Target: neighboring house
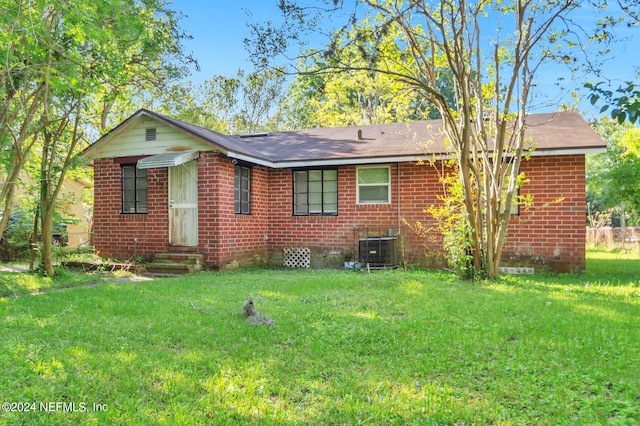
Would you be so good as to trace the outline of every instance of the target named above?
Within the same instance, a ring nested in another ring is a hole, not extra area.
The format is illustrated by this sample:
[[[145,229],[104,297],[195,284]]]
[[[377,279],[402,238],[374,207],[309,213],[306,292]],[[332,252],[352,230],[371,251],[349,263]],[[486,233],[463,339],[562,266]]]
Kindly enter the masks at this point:
[[[90,234],[89,225],[87,221],[87,213],[84,198],[85,191],[92,187],[90,184],[79,179],[65,178],[63,182],[62,187],[57,203],[57,212],[69,222],[66,224],[54,223],[54,233],[53,238],[55,243],[75,248],[88,246],[90,241]],[[21,171],[19,175],[19,183],[16,187],[16,193],[14,199],[14,209],[11,214],[16,214],[17,207],[24,203],[34,202],[28,200],[34,196],[28,192],[28,188],[34,185],[33,180],[26,172]],[[0,174],[0,186],[4,183],[6,176]]]
[[[146,110],[139,110],[85,150],[83,155],[94,160],[94,245],[99,254],[109,257],[127,258],[135,255],[150,258],[161,252],[203,252],[209,267],[225,268],[254,263],[284,264],[298,266],[342,265],[347,260],[390,265],[400,262],[430,266],[441,265],[441,237],[433,231],[433,239],[420,237],[406,225],[420,221],[428,228],[435,224],[425,209],[438,202],[437,195],[443,192],[436,167],[420,163],[420,159],[450,159],[438,120],[408,123],[307,130],[237,136],[224,135]],[[534,195],[533,207],[516,212],[510,225],[504,263],[583,272],[585,265],[585,154],[604,151],[607,145],[576,112],[529,115],[526,136],[535,148],[529,159],[522,162],[521,169],[531,180],[520,191]]]
[[[60,213],[64,216],[73,219],[73,223],[66,223],[66,236],[67,240],[66,245],[69,247],[77,248],[89,246],[91,241],[90,230],[90,226],[87,209],[84,199],[85,192],[91,188],[90,184],[82,180],[67,178],[63,181],[63,186],[59,197]]]

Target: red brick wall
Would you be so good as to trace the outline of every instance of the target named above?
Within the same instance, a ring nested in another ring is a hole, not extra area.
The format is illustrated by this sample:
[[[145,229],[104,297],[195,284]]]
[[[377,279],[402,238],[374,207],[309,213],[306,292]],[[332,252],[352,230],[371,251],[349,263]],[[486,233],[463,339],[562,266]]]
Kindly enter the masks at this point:
[[[121,191],[121,169],[117,159],[108,159],[96,160],[94,167],[94,211],[93,215],[94,245],[99,255],[110,258],[127,259],[134,255],[149,258],[153,257],[154,253],[168,250],[168,215],[167,188],[167,168],[148,170],[148,214],[122,214]]]
[[[269,225],[269,237],[270,259],[275,263],[281,262],[283,247],[309,247],[312,252],[312,264],[320,265],[328,263],[338,264],[342,261],[349,259],[357,260],[358,253],[358,240],[365,236],[368,231],[370,235],[386,235],[389,229],[396,233],[400,230],[399,258],[408,262],[426,264],[424,242],[403,223],[403,219],[411,223],[418,221],[430,221],[429,217],[422,211],[430,205],[437,202],[436,195],[440,189],[437,176],[429,166],[418,166],[411,163],[391,164],[391,204],[366,204],[360,205],[356,203],[356,166],[343,166],[338,168],[338,216],[317,217],[313,216],[292,216],[292,170],[274,170],[270,176],[270,186],[275,189],[270,192],[271,211]],[[398,207],[398,171],[400,175],[401,197]]]
[[[267,196],[267,169],[261,166],[253,166],[251,173],[251,215],[234,213],[234,165],[230,160],[215,153],[201,153],[199,161],[199,219],[200,227],[199,240],[200,250],[207,254],[207,263],[219,267],[232,267],[250,263],[266,263],[266,243],[264,237],[267,233],[267,215],[268,211]]]
[[[585,155],[567,155],[552,157],[534,157],[530,160],[522,162],[521,169],[531,181],[522,188],[521,194],[533,194],[533,206],[528,208],[521,207],[521,215],[512,219],[504,257],[505,263],[516,262],[526,259],[537,265],[546,266],[558,272],[582,272],[585,266],[586,222],[585,208],[586,204],[585,181]]]
[[[357,242],[367,226],[373,232],[392,230],[397,233],[400,218],[400,261],[434,265],[438,257],[433,253],[440,248],[438,234],[433,234],[434,242],[418,237],[404,222],[411,224],[421,221],[427,229],[435,224],[425,209],[438,202],[437,195],[443,191],[437,173],[432,166],[409,163],[391,164],[392,204],[356,205],[356,166],[338,167],[338,217],[292,216],[292,171],[288,169],[270,169],[260,166],[252,167],[252,215],[235,215],[233,207],[233,162],[217,153],[202,153],[199,160],[199,246],[196,251],[206,253],[209,266],[232,267],[244,264],[269,262],[281,265],[284,247],[309,247],[312,251],[312,265],[339,265],[346,259],[357,258]],[[505,263],[532,264],[562,270],[580,271],[584,269],[585,241],[585,220],[584,155],[552,157],[535,157],[522,163],[521,169],[532,181],[522,189],[522,194],[531,193],[534,197],[534,206],[513,217],[504,257]],[[149,169],[149,213],[145,215],[124,215],[120,213],[120,165],[112,159],[103,159],[95,162],[94,240],[97,251],[104,256],[126,258],[135,255],[150,257],[156,252],[168,250],[167,191],[167,169]],[[553,202],[563,196],[563,202]],[[401,189],[398,193],[398,175]]]
[[[271,262],[278,263],[282,261],[283,247],[309,247],[312,252],[312,262],[319,265],[331,260],[336,264],[341,259],[357,256],[357,241],[360,236],[354,231],[365,227],[397,230],[400,215],[400,261],[438,266],[443,261],[437,253],[441,248],[441,237],[435,232],[427,239],[420,237],[411,227],[419,221],[426,229],[435,226],[434,220],[424,210],[438,202],[437,195],[444,191],[433,166],[404,163],[391,165],[392,203],[384,205],[356,205],[356,166],[346,166],[338,168],[339,192],[339,216],[329,217],[292,217],[292,170],[274,170],[270,175],[270,194],[269,249]],[[521,169],[532,181],[521,190],[522,195],[529,193],[534,197],[533,206],[527,209],[521,207],[521,216],[512,216],[504,258],[505,264],[530,265],[562,271],[580,271],[584,270],[585,244],[585,220],[584,155],[552,157],[534,157],[522,163]],[[400,174],[400,198],[398,207],[398,169]]]
[[[234,164],[215,152],[202,153],[198,161],[198,219],[199,223],[198,246],[192,250],[206,254],[206,261],[210,266],[239,265],[246,263],[260,263],[266,261],[266,244],[263,237],[266,233],[267,192],[267,170],[258,165],[252,169],[252,215],[234,215]],[[104,159],[95,161],[94,172],[94,243],[97,251],[101,256],[125,259],[135,255],[151,259],[155,253],[174,250],[169,244],[168,227],[167,168],[148,169],[148,214],[121,214],[121,178],[120,163],[124,159]],[[183,252],[183,247],[174,249]]]

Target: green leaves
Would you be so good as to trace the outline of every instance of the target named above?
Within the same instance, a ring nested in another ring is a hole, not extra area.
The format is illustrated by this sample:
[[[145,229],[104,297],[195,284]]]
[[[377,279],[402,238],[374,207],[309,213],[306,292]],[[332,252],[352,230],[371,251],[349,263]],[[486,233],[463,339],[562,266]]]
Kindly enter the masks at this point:
[[[249,73],[240,69],[234,77],[218,75],[213,76],[200,85],[194,87],[189,83],[175,84],[171,89],[160,94],[163,112],[177,118],[221,133],[232,134],[254,133],[277,128],[279,118],[274,106],[278,105],[283,96],[284,74],[278,70],[267,70]]]
[[[0,152],[11,144],[11,156],[5,160],[5,169],[12,183],[28,161],[41,161],[37,176],[31,176],[33,181],[40,182],[40,207],[43,229],[51,217],[61,186],[77,152],[83,147],[81,142],[89,138],[86,133],[95,124],[94,134],[105,128],[115,105],[130,106],[132,102],[140,102],[141,95],[153,89],[160,89],[173,79],[185,75],[194,61],[183,52],[182,40],[187,37],[178,26],[179,15],[157,0],[51,0],[44,2],[25,0],[0,0],[0,80]],[[0,204],[7,210],[13,204],[11,198],[15,182],[0,188]],[[43,232],[43,260],[50,260],[50,234]],[[0,235],[5,224],[0,222]],[[30,156],[37,149],[38,156]],[[53,267],[46,270],[53,274]]]
[[[604,83],[600,82],[595,85],[591,83],[587,83],[583,86],[590,90],[589,101],[591,105],[595,105],[601,101],[605,103],[600,110],[600,113],[605,113],[611,106],[610,116],[620,124],[628,121],[634,125],[640,117],[640,91],[634,82],[628,82],[624,85],[619,86],[615,91],[600,88]]]
[[[438,109],[416,88],[415,81],[411,82],[411,75],[420,73],[416,70],[416,62],[407,45],[406,38],[399,26],[379,16],[375,19],[365,19],[349,28],[335,33],[323,54],[306,56],[297,65],[299,73],[291,85],[283,107],[288,127],[299,128],[322,126],[328,127],[406,121],[439,117]],[[437,66],[433,76],[443,96],[453,103],[453,90],[450,73],[443,67]],[[438,64],[445,64],[444,55],[436,57]],[[414,32],[423,36],[422,30],[418,27]]]
[[[608,143],[608,153],[596,154],[587,157],[587,173],[586,177],[587,189],[587,199],[598,211],[609,211],[617,208],[621,205],[625,205],[627,217],[632,223],[640,218],[640,130],[627,121],[621,124],[615,119],[609,120],[605,118],[598,121],[596,125],[596,130]]]

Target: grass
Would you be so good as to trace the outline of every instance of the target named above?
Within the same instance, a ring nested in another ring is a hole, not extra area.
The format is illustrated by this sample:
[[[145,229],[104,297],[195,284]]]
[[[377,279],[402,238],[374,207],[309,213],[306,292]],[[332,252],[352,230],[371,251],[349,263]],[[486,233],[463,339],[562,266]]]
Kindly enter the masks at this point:
[[[22,273],[8,272],[0,272],[0,298],[5,297],[20,296],[46,293],[58,290],[81,286],[91,286],[102,283],[112,282],[131,275],[130,273],[122,271],[109,272],[105,271],[83,272],[74,271],[61,268],[57,268],[56,273],[52,276],[47,276],[38,272],[26,272]]]
[[[447,273],[428,271],[378,271],[370,275],[345,271],[299,271],[253,270],[199,274],[179,278],[78,288],[41,295],[0,299],[0,328],[2,332],[0,401],[36,402],[35,412],[0,412],[0,424],[422,424],[637,424],[640,417],[640,259],[602,259],[615,254],[591,251],[585,276],[506,276],[495,282],[480,284],[462,283]],[[259,299],[258,309],[276,322],[274,327],[249,326],[240,314],[242,304],[250,294]],[[62,403],[47,413],[38,403]],[[85,412],[67,412],[74,407]]]
[[[58,290],[81,286],[90,286],[113,281],[132,276],[130,272],[123,270],[113,270],[108,260],[103,268],[96,271],[82,271],[57,267],[53,276],[47,276],[39,271],[29,271],[24,273],[4,272],[0,271],[0,297],[21,296],[31,294],[40,294]],[[79,249],[57,248],[56,262],[75,261],[100,263],[105,261],[87,249]],[[14,262],[10,265],[3,266],[14,266],[27,267],[29,260],[21,262]]]

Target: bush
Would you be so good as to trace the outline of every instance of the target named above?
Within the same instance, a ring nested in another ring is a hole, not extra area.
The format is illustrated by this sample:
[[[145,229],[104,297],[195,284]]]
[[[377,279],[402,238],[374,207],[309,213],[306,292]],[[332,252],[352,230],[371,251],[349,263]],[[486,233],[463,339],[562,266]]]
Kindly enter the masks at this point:
[[[6,229],[0,243],[0,259],[5,262],[28,259],[29,255],[32,225],[25,220],[23,215],[13,214],[10,218]]]

